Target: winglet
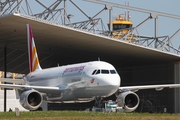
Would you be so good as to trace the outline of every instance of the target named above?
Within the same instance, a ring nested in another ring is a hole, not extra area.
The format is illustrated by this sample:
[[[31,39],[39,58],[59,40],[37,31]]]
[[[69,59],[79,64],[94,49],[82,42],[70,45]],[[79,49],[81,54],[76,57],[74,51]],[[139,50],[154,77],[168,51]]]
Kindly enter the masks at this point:
[[[26,26],[27,26],[27,38],[28,42],[27,40],[28,44],[28,48],[29,60],[29,64],[30,72],[32,72],[36,70],[41,70],[42,69],[40,65],[37,53],[35,44],[33,35],[31,27],[28,23]]]

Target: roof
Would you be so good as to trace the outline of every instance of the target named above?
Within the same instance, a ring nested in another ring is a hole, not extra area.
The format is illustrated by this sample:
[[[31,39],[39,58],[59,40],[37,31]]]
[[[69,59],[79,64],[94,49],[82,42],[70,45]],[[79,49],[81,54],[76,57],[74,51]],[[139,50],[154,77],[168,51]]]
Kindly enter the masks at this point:
[[[115,20],[111,23],[116,24],[132,24],[132,22],[131,21],[123,20]],[[108,23],[109,25],[109,22]]]
[[[30,24],[32,27],[37,50],[42,68],[50,67],[52,66],[69,64],[89,61],[96,60],[99,58],[103,61],[108,62],[112,64],[117,68],[124,67],[128,67],[141,65],[152,64],[158,64],[170,62],[176,62],[180,60],[180,56],[175,54],[143,46],[138,45],[115,39],[105,36],[95,34],[65,26],[56,24],[29,16],[17,14],[11,14],[0,18],[0,70],[4,69],[3,55],[4,53],[4,46],[7,46],[7,71],[14,72],[23,73],[27,73],[28,71],[27,41],[26,34],[26,23]]]

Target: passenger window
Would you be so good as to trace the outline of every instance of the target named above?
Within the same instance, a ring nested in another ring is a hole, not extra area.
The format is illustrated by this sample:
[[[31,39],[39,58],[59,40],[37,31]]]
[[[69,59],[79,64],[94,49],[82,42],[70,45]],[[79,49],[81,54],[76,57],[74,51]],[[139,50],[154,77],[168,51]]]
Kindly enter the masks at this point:
[[[100,74],[100,70],[97,70],[96,74]]]
[[[112,74],[116,74],[116,71],[114,70],[110,70],[111,75]]]
[[[109,74],[109,70],[101,70],[101,73],[104,74]]]
[[[92,74],[93,76],[97,70],[94,70]]]

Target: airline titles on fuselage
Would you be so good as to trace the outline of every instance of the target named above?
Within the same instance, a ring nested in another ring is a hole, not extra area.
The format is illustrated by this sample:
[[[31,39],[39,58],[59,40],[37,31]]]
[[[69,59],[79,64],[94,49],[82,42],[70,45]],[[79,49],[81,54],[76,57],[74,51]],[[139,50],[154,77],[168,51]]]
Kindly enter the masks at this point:
[[[86,67],[84,66],[78,66],[80,67],[76,67],[66,68],[63,73],[63,74],[65,73],[74,72],[78,72],[76,71],[80,72]]]
[[[64,75],[74,74],[81,75],[81,72],[84,70],[85,66],[86,65],[80,65],[82,66],[73,67],[65,68],[62,74],[62,77],[64,77]],[[43,80],[52,79],[56,79],[58,77],[59,79],[59,76],[51,76],[51,75],[47,77],[48,76],[44,77],[37,78],[36,75],[32,75],[29,77],[31,78],[26,81],[30,81],[31,79],[31,82],[35,80],[38,81],[38,80],[42,80],[43,78]],[[77,82],[81,80],[81,78],[79,77],[78,78],[74,78],[73,77],[72,82]]]

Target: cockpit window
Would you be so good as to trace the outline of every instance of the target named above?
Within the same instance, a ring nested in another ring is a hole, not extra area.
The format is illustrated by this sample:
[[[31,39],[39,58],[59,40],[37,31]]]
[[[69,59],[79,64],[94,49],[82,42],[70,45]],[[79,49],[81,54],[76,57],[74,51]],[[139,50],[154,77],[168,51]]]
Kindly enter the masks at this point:
[[[114,70],[110,70],[102,69],[103,70],[97,69],[99,70],[94,70],[92,73],[92,75],[103,74],[115,74],[118,73]]]
[[[116,71],[114,70],[110,70],[111,75],[112,74],[116,74]]]
[[[100,70],[97,70],[96,74],[100,74]]]
[[[92,74],[93,76],[97,70],[94,70]]]
[[[101,70],[101,73],[104,74],[109,74],[109,70]]]

